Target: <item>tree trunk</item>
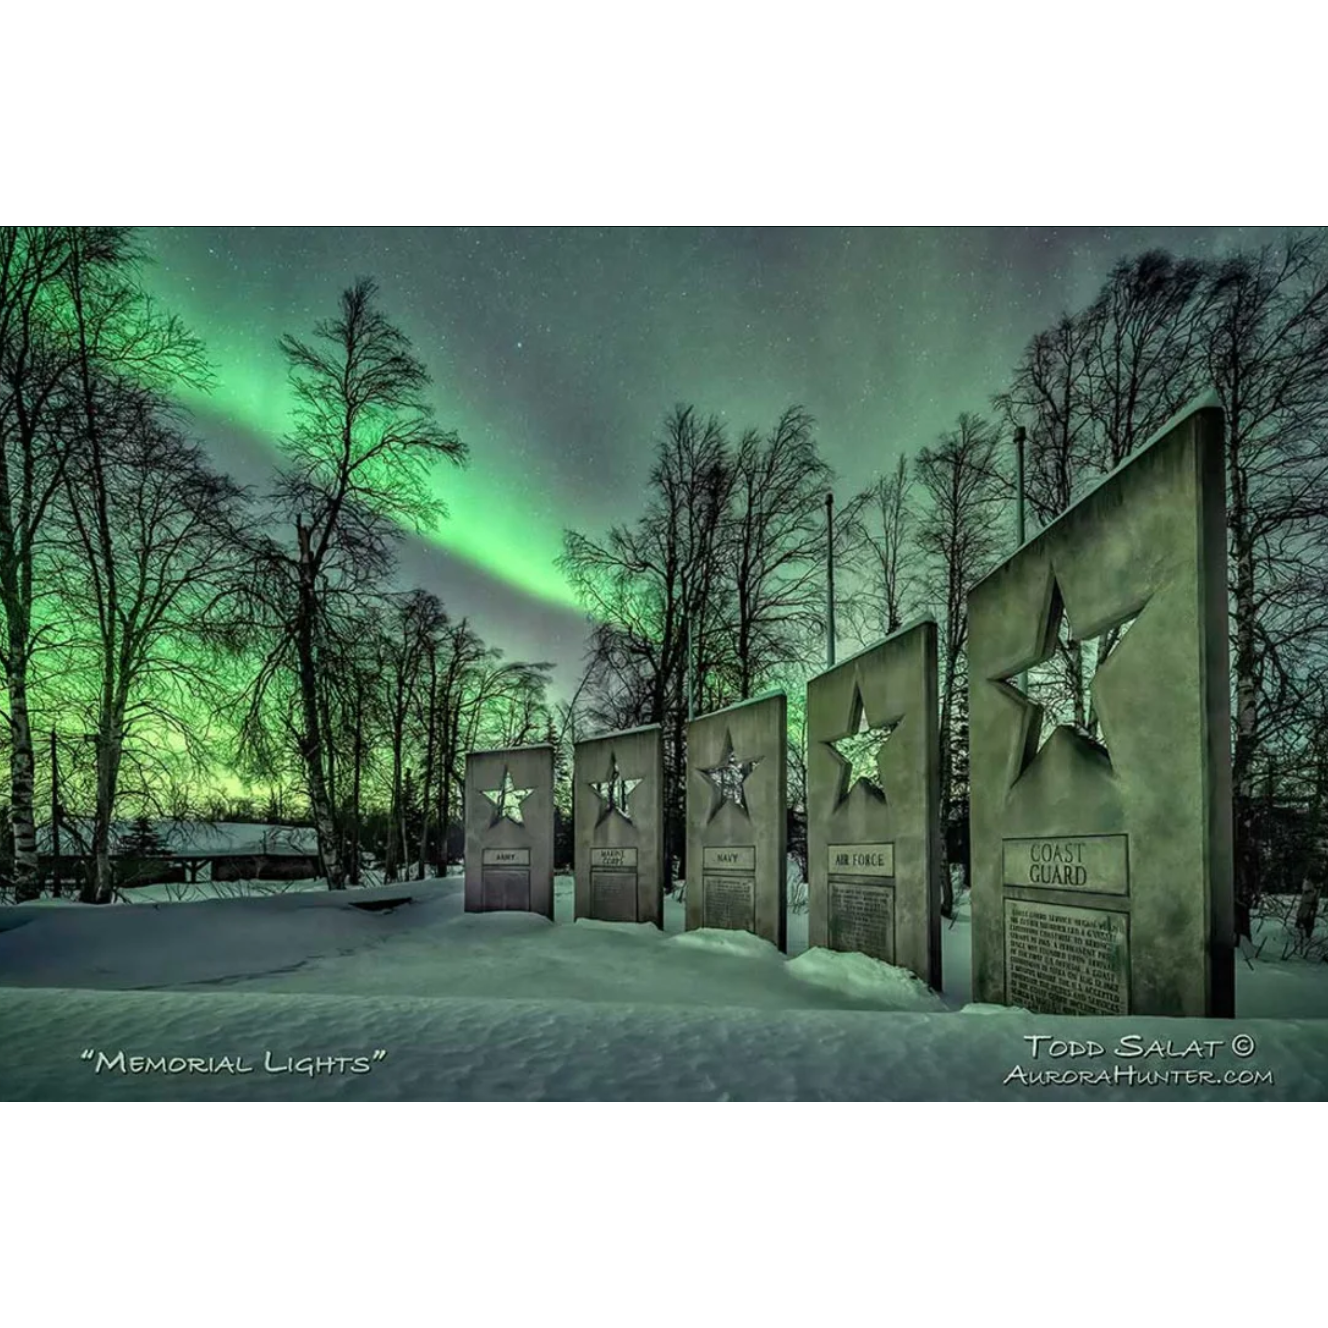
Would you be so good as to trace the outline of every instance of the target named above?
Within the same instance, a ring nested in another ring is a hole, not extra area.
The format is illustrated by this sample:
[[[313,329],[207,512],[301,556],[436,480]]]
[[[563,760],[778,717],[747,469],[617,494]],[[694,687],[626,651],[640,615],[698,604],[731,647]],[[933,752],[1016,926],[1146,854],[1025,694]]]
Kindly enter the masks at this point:
[[[92,902],[100,904],[109,903],[114,896],[115,884],[111,850],[111,839],[123,738],[113,718],[104,724],[98,736],[96,763],[96,793],[92,848],[93,870],[91,885]]]
[[[1068,643],[1066,650],[1066,661],[1067,679],[1071,693],[1074,726],[1077,732],[1081,734],[1088,732],[1088,708],[1086,702],[1086,689],[1084,675],[1083,644],[1075,639]]]
[[[1243,512],[1234,499],[1232,516],[1235,593],[1235,640],[1234,661],[1236,708],[1232,774],[1234,802],[1236,936],[1251,938],[1251,914],[1258,892],[1258,821],[1255,794],[1255,762],[1258,745],[1258,661],[1255,628],[1255,576],[1253,547],[1243,528]]]
[[[940,876],[942,895],[940,911],[943,918],[950,919],[954,913],[953,885],[949,865],[949,835],[952,806],[952,763],[953,757],[951,733],[956,666],[956,658],[949,651],[946,663],[940,710],[939,731],[939,773],[940,795],[939,817],[940,823],[938,872]]]
[[[439,795],[439,813],[438,817],[440,845],[439,850],[439,875],[445,878],[447,874],[450,845],[450,809],[452,778],[449,759],[443,766]]]
[[[300,739],[301,754],[305,768],[309,801],[330,890],[340,890],[346,887],[344,868],[338,839],[335,813],[329,798],[323,767],[323,747],[320,722],[314,639],[314,629],[317,607],[317,593],[314,581],[308,529],[297,520],[297,533],[300,555],[300,578],[296,638],[303,730]]]
[[[357,685],[355,727],[353,740],[352,799],[351,814],[353,819],[352,826],[352,848],[349,870],[350,883],[355,886],[361,885],[361,798],[363,751],[363,683]]]
[[[58,898],[62,896],[60,819],[62,814],[59,774],[57,738],[56,730],[52,729],[50,737],[51,791],[51,872],[52,896]]]
[[[450,853],[450,828],[453,790],[455,782],[461,718],[461,702],[459,697],[445,727],[445,746],[442,754],[439,814],[439,833],[442,841],[440,852],[442,864],[441,875],[446,876]]]
[[[430,681],[425,762],[421,795],[422,824],[418,856],[418,880],[425,879],[430,840],[431,808],[430,801],[434,776],[437,714],[437,699],[438,687],[434,659],[430,656]]]
[[[319,688],[320,726],[328,803],[336,812],[341,806],[338,785],[338,766],[333,735],[334,731],[330,711],[329,688]],[[344,817],[336,815],[336,832],[339,838],[338,857],[345,863]]]
[[[113,664],[105,665],[106,678],[96,744],[96,782],[92,854],[93,874],[90,886],[93,903],[103,904],[111,902],[115,891],[115,881],[111,851],[111,841],[118,794],[119,775],[121,771],[128,699],[123,662],[117,655]]]
[[[26,633],[19,633],[19,640],[12,626],[9,635],[9,667],[7,679],[9,694],[11,748],[11,808],[16,896],[18,902],[36,899],[40,893],[40,878],[34,814],[35,760],[27,693],[27,650]]]
[[[674,863],[678,864],[677,877],[685,881],[689,868],[686,857],[685,798],[687,775],[686,741],[687,723],[686,706],[681,697],[674,711],[673,758],[666,796],[666,816],[664,889],[669,892],[675,884]]]
[[[737,649],[739,670],[738,687],[740,700],[746,700],[750,698],[752,686],[751,649],[752,626],[750,620],[749,605],[747,593],[743,589],[739,594],[739,619],[737,627]]]
[[[384,861],[384,881],[396,881],[398,876],[400,828],[402,817],[401,803],[402,797],[402,742],[397,732],[393,734],[392,773],[390,803]]]
[[[1308,874],[1304,879],[1296,916],[1296,927],[1307,943],[1312,937],[1317,919],[1321,896],[1322,886],[1320,882]]]
[[[105,891],[105,901],[109,901],[113,893],[114,884],[111,872],[109,847],[110,827],[98,815],[94,817],[89,847],[90,865],[80,896],[81,902],[94,904],[103,901],[101,892]],[[101,760],[98,756],[98,781],[97,801],[100,802]]]
[[[400,878],[407,881],[410,877],[410,848],[408,828],[410,809],[412,802],[411,794],[412,790],[411,770],[407,768],[404,773],[403,792],[400,800],[399,821],[400,847]]]

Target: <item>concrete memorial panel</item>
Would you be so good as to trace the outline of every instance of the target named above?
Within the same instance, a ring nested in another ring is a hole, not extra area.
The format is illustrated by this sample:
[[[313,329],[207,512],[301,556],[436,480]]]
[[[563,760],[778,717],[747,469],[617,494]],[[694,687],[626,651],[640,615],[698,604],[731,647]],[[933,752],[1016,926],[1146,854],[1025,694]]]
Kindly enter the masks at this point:
[[[941,986],[936,624],[925,620],[896,632],[884,641],[808,681],[807,697],[809,945],[863,953],[910,970],[938,990]]]
[[[468,912],[510,910],[533,911],[553,919],[553,748],[548,746],[468,753],[466,765],[465,810],[465,908]]]
[[[663,927],[663,744],[659,725],[599,737],[578,743],[574,752],[575,918],[625,922],[647,922]]]
[[[688,727],[686,928],[725,928],[749,931],[786,950],[787,912],[786,813],[787,699],[781,691],[691,720]]]
[[[1204,402],[1188,410],[977,586],[969,596],[973,999],[1051,1013],[1230,1017],[1234,1012],[1234,940],[1223,412]]]

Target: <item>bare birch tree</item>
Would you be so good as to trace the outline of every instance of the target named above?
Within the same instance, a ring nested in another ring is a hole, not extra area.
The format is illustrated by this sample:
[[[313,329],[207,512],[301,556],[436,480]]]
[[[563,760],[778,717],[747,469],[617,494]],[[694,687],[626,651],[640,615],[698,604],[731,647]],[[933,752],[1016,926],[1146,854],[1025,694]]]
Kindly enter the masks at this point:
[[[293,672],[299,704],[298,750],[329,888],[344,888],[346,875],[337,808],[331,784],[320,654],[327,639],[333,600],[362,597],[377,586],[391,564],[392,544],[404,528],[429,528],[446,513],[430,475],[437,462],[461,463],[467,452],[457,434],[440,427],[425,397],[430,378],[403,333],[377,308],[375,284],[363,279],[342,294],[338,316],[317,325],[312,342],[285,335],[280,344],[289,364],[296,401],[294,429],[283,444],[286,462],[277,491],[278,506],[294,526],[294,551],[268,549],[267,575],[293,583],[279,648],[262,674],[270,680],[274,659]]]
[[[135,279],[139,256],[124,228],[0,227],[0,602],[6,624],[0,648],[5,669],[11,749],[10,798],[17,898],[32,898],[39,888],[33,800],[35,768],[30,703],[30,670],[43,635],[42,604],[50,589],[43,588],[41,560],[71,454],[94,445],[99,428],[92,383],[117,377],[164,390],[184,379],[200,386],[207,380],[200,347],[175,320],[158,316]]]
[[[890,472],[877,476],[858,502],[852,524],[848,563],[857,580],[857,591],[845,605],[845,617],[859,642],[865,644],[897,631],[918,606],[921,587],[913,555],[916,514],[914,510],[914,475],[908,458],[901,454]]]
[[[718,634],[722,645],[712,651],[727,667],[732,692],[716,698],[721,704],[747,698],[768,685],[774,674],[819,647],[825,632],[827,543],[825,497],[833,472],[819,455],[811,417],[800,405],[787,408],[766,438],[751,430],[740,441],[733,455],[731,497],[716,558],[719,581],[725,592],[718,605],[727,618]]]
[[[957,718],[957,703],[966,684],[967,598],[970,587],[994,565],[1007,539],[1000,522],[1003,499],[996,477],[997,434],[991,423],[971,414],[960,414],[955,427],[918,455],[915,471],[924,502],[917,526],[918,547],[926,560],[930,598],[940,609],[940,775],[942,828],[949,834],[955,816],[966,801],[966,789],[956,786],[956,745],[967,741]],[[942,914],[948,918],[953,912],[953,890],[947,855],[942,851]]]
[[[158,418],[151,394],[122,384],[94,385],[96,428],[64,469],[68,501],[58,517],[67,541],[54,575],[62,596],[67,649],[83,678],[86,709],[93,730],[96,772],[91,854],[94,867],[83,893],[84,902],[105,903],[112,897],[111,841],[127,758],[140,773],[138,796],[140,806],[165,784],[170,750],[195,751],[202,767],[216,754],[203,747],[216,671],[208,644],[232,636],[229,606],[246,560],[243,491],[209,466],[198,449]]]
[[[1250,911],[1259,890],[1258,780],[1276,711],[1273,705],[1281,646],[1293,650],[1314,623],[1322,634],[1323,606],[1304,599],[1292,589],[1315,577],[1316,541],[1328,510],[1328,240],[1321,234],[1296,236],[1229,259],[1213,267],[1206,290],[1205,337],[1208,376],[1218,392],[1225,412],[1233,622],[1234,725],[1233,780],[1235,803],[1237,927],[1240,934],[1250,936]]]
[[[650,475],[646,510],[637,524],[614,526],[601,541],[579,532],[566,531],[560,566],[596,625],[592,640],[590,695],[599,713],[611,722],[660,723],[665,726],[666,802],[666,858],[683,857],[682,788],[689,695],[704,707],[707,669],[723,647],[719,597],[722,591],[718,554],[733,489],[734,471],[724,428],[716,417],[702,418],[692,406],[678,406],[667,416]]]

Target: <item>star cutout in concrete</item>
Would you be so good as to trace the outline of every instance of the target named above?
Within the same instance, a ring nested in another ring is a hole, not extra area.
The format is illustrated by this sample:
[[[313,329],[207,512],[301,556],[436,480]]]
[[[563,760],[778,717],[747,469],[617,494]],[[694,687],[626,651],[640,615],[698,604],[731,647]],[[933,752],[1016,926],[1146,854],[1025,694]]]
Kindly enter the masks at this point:
[[[1027,768],[1058,729],[1066,729],[1110,759],[1095,702],[1096,675],[1136,619],[1140,609],[1123,616],[1092,636],[1078,637],[1073,629],[1059,584],[1053,575],[1050,586],[1041,654],[1025,668],[993,679],[1008,688],[1031,712],[1029,741],[1021,768]],[[1081,703],[1076,709],[1074,677],[1076,668],[1082,681],[1079,688]]]
[[[732,802],[746,815],[750,815],[745,796],[745,782],[761,758],[741,761],[736,757],[730,733],[726,731],[725,738],[724,755],[719,765],[707,768],[700,768],[700,772],[712,787],[712,804],[710,814],[712,820],[726,800]]]
[[[836,806],[842,805],[860,782],[871,795],[884,801],[885,795],[879,768],[880,752],[902,720],[902,716],[874,725],[869,723],[859,684],[855,683],[848,730],[843,736],[825,741],[842,766]]]
[[[509,770],[505,765],[501,786],[494,790],[480,790],[493,805],[491,825],[496,825],[499,821],[506,819],[517,825],[524,825],[522,810],[522,803],[533,793],[533,789],[517,789],[514,785]]]
[[[642,779],[626,779],[621,776],[615,753],[611,753],[606,779],[602,782],[590,782],[589,786],[601,802],[596,824],[600,824],[615,812],[630,822],[629,798],[634,789],[642,783]]]

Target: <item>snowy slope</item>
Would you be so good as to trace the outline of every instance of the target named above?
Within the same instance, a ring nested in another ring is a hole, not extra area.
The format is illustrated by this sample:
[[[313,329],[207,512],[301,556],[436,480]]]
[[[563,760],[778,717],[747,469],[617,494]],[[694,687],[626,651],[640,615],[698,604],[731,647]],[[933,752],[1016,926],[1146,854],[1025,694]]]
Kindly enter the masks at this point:
[[[1024,1034],[1065,1032],[1064,1022],[1018,1015],[880,1014],[866,1012],[651,1006],[554,1000],[58,991],[8,991],[0,1001],[0,1039],[7,1050],[0,1071],[0,1098],[98,1097],[115,1100],[288,1098],[311,1099],[881,1100],[992,1099],[1260,1097],[1320,1099],[1328,1094],[1328,1021],[1253,1021],[1240,1026],[1258,1045],[1257,1067],[1274,1070],[1276,1084],[1260,1089],[1078,1085],[1052,1088],[1003,1083],[1016,1065],[1034,1068]],[[1111,1047],[1124,1032],[1167,1038],[1230,1039],[1232,1028],[1217,1021],[1076,1020],[1074,1033]],[[213,1072],[130,1072],[132,1056],[213,1058]],[[1202,1065],[1217,1073],[1246,1064],[1228,1053]],[[300,1057],[329,1057],[323,1073],[298,1072]],[[363,1057],[368,1072],[330,1065],[333,1057]],[[102,1053],[103,1061],[81,1059],[84,1050]]]
[[[0,915],[0,1098],[48,1098],[797,1099],[1328,1098],[1328,965],[1240,963],[1237,1021],[1056,1019],[987,1008],[958,1011],[968,997],[966,923],[944,929],[947,995],[937,998],[909,975],[861,956],[806,950],[805,915],[790,916],[791,958],[745,933],[682,932],[682,909],[670,904],[666,929],[570,921],[570,878],[558,881],[555,922],[524,914],[465,915],[459,878],[333,894],[323,891],[185,904],[13,908]],[[1272,1070],[1273,1083],[1143,1082],[1118,1075],[1164,1071],[1206,1076]],[[1101,1043],[1077,1057],[1032,1056],[1035,1033]],[[1096,1074],[1089,1083],[1006,1082],[1016,1067]],[[1173,1055],[1118,1055],[1125,1034],[1172,1043]],[[376,913],[352,905],[406,896],[411,902]],[[1177,1054],[1193,1041],[1222,1043],[1213,1054]],[[1237,1034],[1254,1038],[1252,1054],[1234,1055],[1230,1043]],[[301,1056],[354,1059],[300,1068]]]

